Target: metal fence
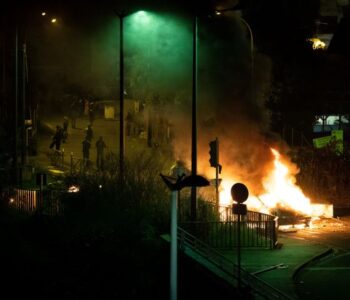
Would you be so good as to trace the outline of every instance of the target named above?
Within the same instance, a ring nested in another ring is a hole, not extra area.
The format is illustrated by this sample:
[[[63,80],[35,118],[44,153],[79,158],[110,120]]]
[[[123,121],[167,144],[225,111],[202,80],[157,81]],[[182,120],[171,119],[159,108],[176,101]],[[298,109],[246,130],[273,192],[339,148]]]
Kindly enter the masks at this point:
[[[29,189],[14,189],[12,194],[10,195],[9,196],[9,204],[13,207],[20,211],[29,213],[29,214],[33,213],[37,210],[38,204],[39,206],[38,200],[40,197],[37,190]]]
[[[274,248],[277,243],[277,218],[274,216],[252,211],[248,211],[246,215],[241,217],[240,227],[238,224],[238,215],[232,214],[232,207],[223,207],[215,208],[212,209],[216,209],[217,213],[214,219],[215,213],[211,212],[206,215],[211,216],[211,218],[206,220],[202,219],[195,222],[185,221],[187,222],[180,222],[181,227],[212,247],[220,249],[232,249],[233,247],[237,247],[237,242],[238,230],[240,230],[240,243],[242,247],[253,247]],[[205,209],[208,211],[210,206]]]
[[[41,191],[37,189],[23,189],[15,188],[12,192],[7,195],[9,201],[9,205],[19,211],[24,213],[31,214],[38,213],[40,214],[53,216],[62,215],[64,211],[64,207],[61,200],[61,195],[66,191],[54,190],[45,190]]]

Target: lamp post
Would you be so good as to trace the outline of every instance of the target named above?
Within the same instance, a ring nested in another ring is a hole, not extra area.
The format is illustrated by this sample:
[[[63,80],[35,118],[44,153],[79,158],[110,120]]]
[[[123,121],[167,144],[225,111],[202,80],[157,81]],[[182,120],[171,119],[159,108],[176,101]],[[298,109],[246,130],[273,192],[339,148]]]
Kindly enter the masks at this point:
[[[120,74],[119,81],[119,87],[120,91],[119,95],[120,101],[119,106],[120,112],[119,119],[120,117],[119,124],[119,165],[120,179],[121,187],[123,187],[124,181],[124,167],[125,147],[124,124],[124,39],[123,35],[124,25],[124,18],[127,14],[124,12],[115,12],[118,17],[120,22],[119,31],[119,66],[120,66],[119,70]]]
[[[19,179],[18,158],[18,113],[19,91],[19,79],[18,81],[19,74],[18,67],[19,69],[18,56],[18,26],[16,23],[15,36],[15,106],[14,111],[15,109],[14,128],[14,134],[15,138],[14,143],[13,165],[15,172],[15,183],[17,184],[19,183]]]
[[[193,19],[193,68],[192,73],[193,71],[192,84],[192,140],[191,163],[191,175],[196,177],[197,173],[197,102],[197,43],[197,29],[198,31],[197,22],[197,16],[198,15],[194,14]],[[196,222],[197,214],[197,187],[192,185],[191,190],[191,220]]]
[[[118,12],[114,10],[114,12],[119,18],[120,25],[119,28],[119,66],[120,66],[119,70],[120,74],[119,79],[119,86],[120,91],[119,92],[120,104],[119,108],[120,110],[119,119],[120,117],[119,123],[119,127],[120,131],[119,136],[119,161],[120,177],[121,189],[124,185],[125,161],[125,136],[124,127],[125,123],[124,116],[124,103],[125,99],[124,98],[124,18],[130,14],[123,11]],[[144,11],[139,11],[140,13]]]
[[[25,123],[26,107],[27,107],[26,94],[28,76],[27,61],[26,34],[26,29],[27,21],[25,15],[19,15],[16,20],[15,35],[15,109],[15,116],[14,120],[15,126],[14,135],[15,133],[14,149],[15,147],[14,156],[14,161],[13,165],[15,168],[16,175],[15,177],[16,183],[23,184],[23,171],[27,161],[26,127]],[[20,166],[18,159],[18,154],[20,154]],[[20,146],[20,151],[18,151],[18,146]],[[20,145],[18,140],[20,136]]]
[[[170,235],[170,300],[177,300],[177,264],[178,248],[177,233],[178,229],[177,220],[177,216],[178,194],[180,190],[186,187],[201,187],[209,185],[209,181],[205,178],[199,175],[193,176],[177,175],[177,178],[163,175],[164,174],[159,174],[171,192],[171,217],[170,224],[171,222]]]

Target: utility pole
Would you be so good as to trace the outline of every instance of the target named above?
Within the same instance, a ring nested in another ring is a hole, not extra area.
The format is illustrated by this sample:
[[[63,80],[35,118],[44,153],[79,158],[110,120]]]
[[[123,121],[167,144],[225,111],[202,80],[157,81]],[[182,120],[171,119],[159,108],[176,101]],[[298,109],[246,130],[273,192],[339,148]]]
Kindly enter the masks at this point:
[[[194,12],[193,21],[193,67],[192,90],[192,144],[191,167],[191,175],[196,177],[197,173],[197,103],[196,105],[197,97],[197,28],[197,16]],[[197,216],[197,187],[193,186],[191,188],[191,220],[196,222]]]
[[[18,158],[18,108],[19,94],[18,65],[18,27],[16,24],[15,33],[15,97],[14,118],[14,144],[13,165],[15,174],[15,183],[18,184],[19,182]]]
[[[121,188],[123,188],[124,182],[124,170],[125,164],[124,160],[125,156],[125,147],[124,124],[124,36],[123,38],[124,30],[124,17],[127,15],[123,12],[116,12],[119,18],[120,23],[119,34],[120,39],[119,40],[120,45],[119,54],[120,77],[120,83],[119,85],[120,91],[119,95],[120,103],[119,128],[120,129],[119,136],[119,164],[120,180]]]
[[[27,78],[26,61],[26,44],[24,40],[22,47],[22,106],[21,131],[21,157],[22,171],[27,162],[26,153],[26,126],[25,122],[26,116],[26,82]]]

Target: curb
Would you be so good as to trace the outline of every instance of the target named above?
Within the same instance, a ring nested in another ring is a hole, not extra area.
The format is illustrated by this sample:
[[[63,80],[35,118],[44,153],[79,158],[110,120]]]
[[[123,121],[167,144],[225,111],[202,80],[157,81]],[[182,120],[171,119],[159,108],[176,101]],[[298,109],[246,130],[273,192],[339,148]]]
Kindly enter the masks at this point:
[[[335,250],[332,248],[328,248],[328,249],[318,254],[307,261],[303,263],[296,267],[292,275],[292,279],[295,284],[296,282],[296,278],[300,271],[308,265],[316,261],[333,253],[335,253]]]

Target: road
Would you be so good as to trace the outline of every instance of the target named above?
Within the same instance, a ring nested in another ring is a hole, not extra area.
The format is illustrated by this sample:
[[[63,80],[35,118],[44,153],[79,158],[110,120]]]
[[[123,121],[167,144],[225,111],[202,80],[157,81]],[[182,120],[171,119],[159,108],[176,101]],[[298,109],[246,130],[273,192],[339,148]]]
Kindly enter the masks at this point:
[[[301,299],[350,299],[350,235],[350,216],[339,219],[317,222],[314,228],[310,228],[290,233],[290,237],[318,243],[326,245],[334,250],[333,253],[314,262],[309,264],[298,273],[296,280],[296,290]]]
[[[95,144],[98,138],[102,136],[107,146],[105,153],[112,152],[118,155],[119,151],[119,124],[118,120],[110,120],[101,118],[97,118],[93,124],[93,137],[90,150],[90,159],[95,165],[96,157],[96,148]],[[69,124],[68,133],[68,138],[66,143],[61,144],[61,148],[64,152],[64,160],[66,165],[69,165],[70,159],[70,155],[73,155],[74,159],[82,159],[82,143],[86,134],[85,129],[89,123],[87,117],[82,117],[77,120],[77,129],[72,129]],[[133,159],[145,153],[151,152],[152,148],[147,147],[147,139],[134,136],[125,136],[125,159]],[[41,134],[38,138],[38,154],[35,156],[29,158],[33,165],[42,166],[42,168],[46,168],[50,163],[49,154],[53,151],[50,151],[49,146],[51,142],[51,138],[52,134]],[[63,121],[63,116],[56,117],[50,117],[44,118],[43,122],[54,131],[57,124],[60,125]]]

